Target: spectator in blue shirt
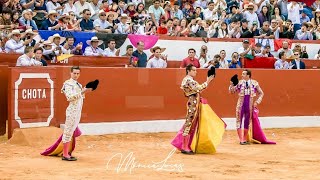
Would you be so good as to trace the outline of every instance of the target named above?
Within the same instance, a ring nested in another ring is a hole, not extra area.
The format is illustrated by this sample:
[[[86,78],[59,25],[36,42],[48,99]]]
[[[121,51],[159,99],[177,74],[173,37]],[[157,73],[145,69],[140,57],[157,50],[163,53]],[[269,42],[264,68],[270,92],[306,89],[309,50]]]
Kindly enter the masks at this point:
[[[137,67],[146,67],[147,61],[147,55],[143,52],[144,48],[144,42],[141,41],[137,43],[137,50],[133,52],[132,56],[137,57],[135,58],[139,58],[138,59]]]
[[[83,12],[83,18],[81,22],[80,21],[80,26],[83,32],[84,31],[92,31],[94,29],[93,22],[90,18],[91,16],[91,11],[88,9],[84,9]]]

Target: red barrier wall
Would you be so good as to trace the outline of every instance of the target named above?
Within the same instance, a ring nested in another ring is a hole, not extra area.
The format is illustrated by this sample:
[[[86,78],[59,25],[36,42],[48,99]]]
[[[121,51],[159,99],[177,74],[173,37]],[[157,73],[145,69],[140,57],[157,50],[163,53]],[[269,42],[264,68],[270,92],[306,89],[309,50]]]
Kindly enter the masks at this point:
[[[0,66],[0,135],[4,135],[6,132],[6,122],[8,118],[8,114],[7,105],[8,101],[7,97],[8,93],[8,66]]]
[[[85,123],[92,122],[155,120],[180,119],[184,118],[185,114],[185,106],[186,100],[181,89],[179,87],[182,79],[185,75],[185,69],[156,69],[118,68],[86,67],[81,69],[81,76],[79,82],[84,85],[89,81],[96,79],[100,79],[100,84],[97,90],[87,95],[83,109],[81,122]],[[253,78],[258,80],[265,93],[266,94],[260,107],[261,111],[260,116],[307,116],[320,115],[320,106],[318,102],[320,98],[320,85],[316,79],[320,79],[320,71],[316,70],[253,70]],[[11,74],[9,97],[9,106],[10,132],[19,125],[15,120],[14,112],[15,88],[15,83],[18,79],[21,73],[49,73],[51,79],[54,83],[54,115],[49,125],[56,126],[64,122],[65,116],[65,110],[68,104],[64,96],[60,91],[63,82],[70,77],[70,71],[69,67],[55,67],[53,68],[11,68]],[[45,122],[49,113],[49,100],[51,89],[46,80],[42,79],[33,79],[32,82],[24,79],[18,89],[18,103],[25,103],[18,106],[20,115],[26,117],[21,121],[26,122]],[[228,94],[229,78],[237,72],[240,76],[241,70],[223,70],[217,69],[217,77],[207,90],[203,92],[202,96],[208,99],[210,105],[219,116],[224,117],[234,117],[237,95]],[[45,89],[45,98],[23,99],[23,89],[39,89],[40,95],[43,95],[43,89]],[[207,71],[199,69],[197,79],[200,83],[205,81]]]

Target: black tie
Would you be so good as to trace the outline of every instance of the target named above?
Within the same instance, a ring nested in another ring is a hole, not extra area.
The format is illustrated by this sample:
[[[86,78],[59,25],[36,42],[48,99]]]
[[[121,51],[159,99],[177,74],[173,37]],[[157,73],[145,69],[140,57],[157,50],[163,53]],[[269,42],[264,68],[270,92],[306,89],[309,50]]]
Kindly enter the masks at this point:
[[[246,82],[246,88],[248,88],[248,85],[249,87],[247,80]]]

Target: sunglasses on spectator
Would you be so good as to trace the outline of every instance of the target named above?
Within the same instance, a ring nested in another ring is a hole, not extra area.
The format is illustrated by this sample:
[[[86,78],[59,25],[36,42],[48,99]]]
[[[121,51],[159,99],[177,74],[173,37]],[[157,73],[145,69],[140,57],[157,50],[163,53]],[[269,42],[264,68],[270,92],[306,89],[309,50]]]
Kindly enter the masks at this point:
[[[87,14],[85,15],[91,15],[91,13]]]
[[[293,55],[298,56],[300,54],[295,54]]]
[[[102,14],[99,16],[106,16],[106,14]]]

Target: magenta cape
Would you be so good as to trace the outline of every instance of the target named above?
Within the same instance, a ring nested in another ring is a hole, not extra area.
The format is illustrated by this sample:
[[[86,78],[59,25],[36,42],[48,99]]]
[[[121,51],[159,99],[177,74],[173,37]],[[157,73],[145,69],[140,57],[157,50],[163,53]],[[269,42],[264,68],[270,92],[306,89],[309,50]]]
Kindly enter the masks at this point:
[[[44,151],[44,152],[41,153],[41,155],[48,156],[62,156],[63,152],[63,147],[62,138],[62,134],[55,143]],[[71,143],[70,142],[69,154],[70,154],[74,151],[76,143],[76,137],[79,137],[82,133],[78,127],[77,127],[74,132]]]
[[[252,137],[254,141],[259,141],[256,143],[267,144],[276,144],[276,142],[271,141],[267,139],[261,127],[260,122],[258,117],[259,111],[257,108],[254,108],[252,122]]]

